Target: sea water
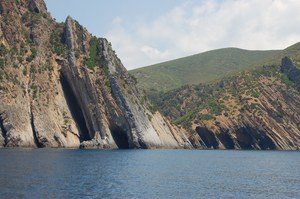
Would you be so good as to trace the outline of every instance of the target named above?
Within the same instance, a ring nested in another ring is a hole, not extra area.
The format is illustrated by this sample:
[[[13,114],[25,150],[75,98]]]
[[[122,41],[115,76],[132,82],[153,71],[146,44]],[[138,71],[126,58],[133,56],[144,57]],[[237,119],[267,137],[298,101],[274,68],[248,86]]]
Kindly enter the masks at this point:
[[[104,150],[78,150],[56,149],[0,149],[0,198],[81,198],[273,198],[300,198],[300,151],[246,151],[224,150]]]

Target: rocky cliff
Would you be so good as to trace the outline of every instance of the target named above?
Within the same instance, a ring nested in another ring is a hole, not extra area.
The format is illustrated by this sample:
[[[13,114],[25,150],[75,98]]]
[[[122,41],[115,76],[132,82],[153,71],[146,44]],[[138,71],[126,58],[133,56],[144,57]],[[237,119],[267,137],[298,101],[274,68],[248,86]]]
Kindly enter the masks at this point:
[[[289,57],[284,57],[282,60],[281,64],[280,71],[288,77],[288,79],[295,83],[296,85],[300,86],[300,71],[299,67],[296,66]]]
[[[195,148],[232,149],[273,149],[296,150],[300,149],[300,107],[299,78],[300,71],[290,58],[284,57],[280,66],[265,66],[255,70],[241,73],[233,77],[225,79],[217,83],[205,85],[190,86],[186,86],[178,90],[162,94],[159,97],[153,98],[160,110],[172,120],[176,123],[183,126],[190,131],[189,139]]]
[[[0,2],[0,118],[0,146],[11,147],[32,147],[109,148],[176,148],[191,147],[185,131],[173,125],[158,112],[149,111],[150,106],[145,96],[136,89],[134,79],[130,76],[113,50],[111,45],[106,39],[94,37],[76,21],[69,16],[64,23],[57,23],[50,15],[43,0],[9,0]]]

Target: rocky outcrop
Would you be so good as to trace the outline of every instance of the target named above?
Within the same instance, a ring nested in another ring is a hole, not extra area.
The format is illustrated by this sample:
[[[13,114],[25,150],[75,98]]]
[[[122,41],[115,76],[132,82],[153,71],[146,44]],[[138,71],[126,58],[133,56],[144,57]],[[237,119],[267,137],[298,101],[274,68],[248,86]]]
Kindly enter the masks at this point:
[[[188,138],[195,148],[224,149],[260,149],[264,150],[269,149],[296,150],[300,149],[300,98],[298,78],[298,74],[299,70],[290,59],[285,57],[280,67],[274,66],[267,66],[226,79],[218,83],[210,85],[186,86],[176,91],[170,92],[159,96],[160,101],[156,102],[160,109],[165,114],[175,122],[190,130]]]
[[[63,65],[61,70],[63,78],[71,88],[74,95],[83,114],[84,121],[87,127],[91,141],[86,141],[82,143],[82,147],[90,146],[96,142],[100,146],[106,148],[110,147],[129,148],[178,148],[183,146],[184,142],[181,140],[177,141],[172,135],[167,138],[160,138],[157,131],[154,127],[149,119],[154,117],[147,107],[146,102],[139,101],[143,97],[136,88],[133,80],[129,75],[124,67],[113,51],[109,42],[105,39],[99,39],[91,38],[92,45],[95,45],[96,53],[100,70],[93,68],[93,74],[85,67],[78,67],[75,52],[75,48],[82,47],[82,51],[88,51],[91,53],[91,49],[87,49],[87,43],[83,38],[80,42],[77,33],[79,31],[75,21],[69,16],[66,21],[65,36],[67,46],[70,51],[68,60],[69,62]],[[102,83],[96,78],[102,75],[101,72],[105,74],[102,81],[105,85],[99,85],[100,89],[96,89],[93,85],[93,80]],[[170,132],[169,127],[167,132],[160,132],[163,136]],[[97,103],[102,101],[102,105]],[[161,127],[158,123],[157,128]],[[164,120],[161,116],[160,120]]]
[[[106,39],[94,37],[76,21],[69,17],[61,24],[55,22],[48,13],[45,4],[42,0],[21,0],[17,1],[0,1],[0,99],[0,125],[1,129],[0,145],[7,147],[32,147],[105,148],[176,148],[191,147],[184,130],[176,127],[158,113],[150,113],[149,108],[149,103],[142,93],[136,89],[134,80],[129,74],[112,49],[111,45]]]
[[[282,60],[280,69],[282,73],[286,74],[289,79],[299,85],[300,85],[300,69],[295,66],[292,61],[289,57],[284,57]]]
[[[28,7],[31,12],[40,13],[44,14],[47,13],[47,10],[45,2],[42,0],[30,0],[29,3]]]

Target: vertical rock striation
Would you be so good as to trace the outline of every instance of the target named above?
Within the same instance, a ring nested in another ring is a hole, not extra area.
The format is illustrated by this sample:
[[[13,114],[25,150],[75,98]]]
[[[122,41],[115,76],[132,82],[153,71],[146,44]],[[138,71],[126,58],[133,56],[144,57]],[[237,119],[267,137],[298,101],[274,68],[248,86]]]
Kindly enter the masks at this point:
[[[8,147],[36,147],[103,148],[179,148],[191,146],[184,131],[172,125],[158,113],[150,113],[149,108],[149,103],[142,93],[136,89],[134,79],[129,75],[107,40],[103,38],[97,38],[88,33],[86,29],[70,17],[67,18],[65,23],[56,23],[49,14],[43,0],[21,0],[17,1],[0,1],[0,8],[0,125],[1,129],[0,145]]]

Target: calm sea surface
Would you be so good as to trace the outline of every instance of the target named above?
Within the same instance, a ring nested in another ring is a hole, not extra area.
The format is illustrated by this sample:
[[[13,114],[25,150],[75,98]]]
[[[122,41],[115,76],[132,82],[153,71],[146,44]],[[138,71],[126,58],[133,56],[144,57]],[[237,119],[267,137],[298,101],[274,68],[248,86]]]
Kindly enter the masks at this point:
[[[89,150],[43,149],[1,149],[0,154],[0,198],[80,198],[273,198],[300,198],[300,152],[284,151],[242,151],[186,150],[115,150],[111,151]]]

